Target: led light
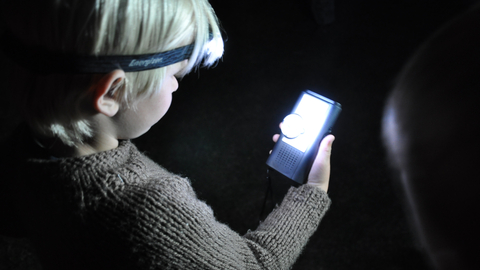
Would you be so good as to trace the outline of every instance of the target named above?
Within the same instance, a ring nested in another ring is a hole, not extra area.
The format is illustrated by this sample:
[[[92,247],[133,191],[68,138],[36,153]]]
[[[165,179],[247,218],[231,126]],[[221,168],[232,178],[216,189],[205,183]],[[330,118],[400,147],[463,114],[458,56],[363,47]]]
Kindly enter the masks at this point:
[[[220,57],[223,55],[224,47],[224,45],[223,40],[221,36],[217,37],[214,37],[205,45],[207,54],[211,57],[219,58]]]
[[[281,129],[284,136],[291,139],[295,138],[304,133],[305,129],[304,126],[304,122],[301,116],[297,114],[291,114],[287,116],[283,120],[282,124]]]
[[[303,96],[297,108],[291,115],[298,115],[302,120],[302,127],[305,129],[302,133],[294,137],[285,136],[282,140],[287,143],[301,151],[305,152],[311,145],[320,131],[327,117],[330,106],[326,103],[318,99],[308,95],[303,95]],[[283,132],[283,123],[282,125],[282,134]]]

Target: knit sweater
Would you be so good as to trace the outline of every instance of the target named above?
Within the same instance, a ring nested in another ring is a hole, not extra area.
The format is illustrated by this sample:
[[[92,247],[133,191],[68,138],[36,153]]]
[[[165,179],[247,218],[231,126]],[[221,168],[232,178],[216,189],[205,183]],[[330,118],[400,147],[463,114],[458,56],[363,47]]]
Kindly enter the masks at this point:
[[[45,269],[290,269],[331,204],[326,192],[309,184],[290,189],[283,201],[256,229],[242,236],[215,219],[212,209],[204,202],[197,198],[188,179],[169,172],[145,156],[129,141],[121,141],[116,149],[80,157],[56,159],[29,157],[24,160],[19,167],[22,176],[16,180],[16,201],[26,231],[36,247]]]

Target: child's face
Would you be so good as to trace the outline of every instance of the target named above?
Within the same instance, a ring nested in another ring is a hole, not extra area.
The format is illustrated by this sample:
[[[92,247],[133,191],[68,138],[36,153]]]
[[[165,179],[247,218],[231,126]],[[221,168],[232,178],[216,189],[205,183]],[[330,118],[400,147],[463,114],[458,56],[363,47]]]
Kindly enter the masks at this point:
[[[178,89],[178,82],[175,76],[177,74],[186,66],[187,60],[168,66],[162,87],[159,91],[151,97],[140,101],[137,104],[137,110],[130,109],[124,110],[120,110],[114,117],[117,133],[117,139],[131,139],[139,137],[145,133],[166,114],[169,108],[172,100],[172,93]]]

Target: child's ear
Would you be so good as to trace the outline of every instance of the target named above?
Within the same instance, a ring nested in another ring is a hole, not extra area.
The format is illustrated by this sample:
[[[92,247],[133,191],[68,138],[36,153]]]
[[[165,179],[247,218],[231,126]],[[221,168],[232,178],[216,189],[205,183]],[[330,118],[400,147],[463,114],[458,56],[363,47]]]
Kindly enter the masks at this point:
[[[118,69],[102,76],[93,86],[93,103],[94,109],[98,112],[110,117],[114,116],[118,112],[119,108],[119,103],[116,98],[116,93],[111,93],[115,89],[118,84],[123,83],[125,79],[125,74],[123,70]]]

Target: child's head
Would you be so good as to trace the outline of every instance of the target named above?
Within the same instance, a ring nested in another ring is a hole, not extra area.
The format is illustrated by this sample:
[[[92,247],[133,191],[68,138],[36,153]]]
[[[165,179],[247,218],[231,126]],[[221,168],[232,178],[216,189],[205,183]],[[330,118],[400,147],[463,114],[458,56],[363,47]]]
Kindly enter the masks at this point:
[[[477,247],[479,238],[478,228],[480,224],[475,216],[480,207],[478,172],[478,160],[480,129],[478,98],[480,87],[480,6],[463,16],[449,23],[425,42],[403,69],[389,98],[384,112],[383,127],[385,143],[392,163],[399,172],[416,229],[431,259],[439,269],[470,269],[471,266],[479,263]]]
[[[50,0],[46,1],[28,0],[2,2],[8,29],[25,44],[42,47],[52,52],[72,53],[76,55],[138,55],[164,52],[190,44],[195,44],[192,54],[176,76],[183,76],[199,64],[210,65],[222,55],[223,49],[218,23],[213,10],[207,0]],[[90,86],[101,78],[103,74],[59,74],[41,75],[19,68],[16,73],[15,80],[16,90],[20,94],[16,106],[35,132],[50,137],[58,137],[67,145],[77,145],[93,135],[91,124],[85,113],[84,103]],[[120,103],[122,109],[135,109],[138,102],[153,95],[160,90],[168,67],[164,67],[138,72],[126,72],[125,79],[116,84],[111,93]],[[214,51],[208,50],[206,45],[213,34],[218,46]]]

